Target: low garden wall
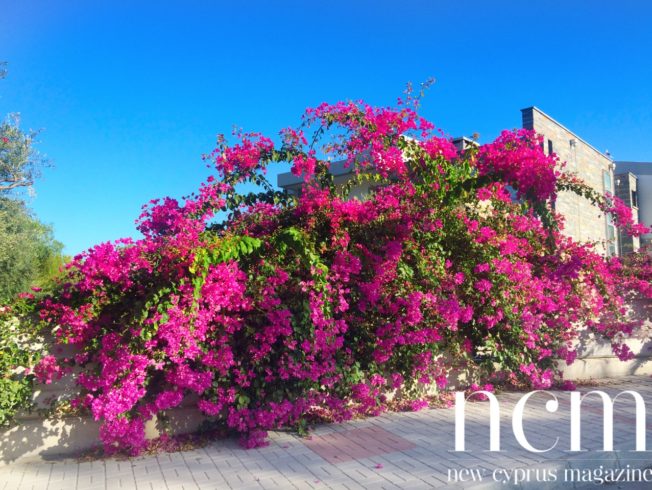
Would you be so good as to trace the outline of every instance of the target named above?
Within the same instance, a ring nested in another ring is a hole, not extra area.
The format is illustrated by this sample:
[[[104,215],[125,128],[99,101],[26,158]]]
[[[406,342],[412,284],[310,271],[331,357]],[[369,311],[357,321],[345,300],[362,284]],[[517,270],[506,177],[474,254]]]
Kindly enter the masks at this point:
[[[36,411],[29,414],[25,413],[18,417],[17,424],[5,430],[0,431],[0,464],[7,464],[18,460],[41,459],[52,459],[77,455],[86,450],[101,446],[99,435],[100,422],[96,422],[89,416],[60,416],[56,417],[39,415],[54,399],[70,399],[76,391],[73,376],[68,375],[50,385],[40,384],[36,386],[34,397]],[[596,338],[594,334],[585,332],[578,343],[578,357],[570,367],[560,360],[560,367],[566,380],[584,380],[606,378],[614,378],[632,375],[652,375],[652,341],[633,338],[625,341],[635,356],[633,360],[621,361],[612,352],[610,343]],[[163,431],[172,435],[191,433],[197,431],[206,418],[196,407],[186,406],[173,409],[166,412],[164,421],[155,418],[146,425],[147,438],[155,438]]]
[[[609,378],[633,375],[652,375],[652,340],[635,338],[624,341],[636,357],[627,361],[622,361],[615,356],[609,342],[595,338],[595,334],[585,332],[578,346],[578,356],[574,363],[569,366],[563,361],[560,366],[564,379],[575,380]]]

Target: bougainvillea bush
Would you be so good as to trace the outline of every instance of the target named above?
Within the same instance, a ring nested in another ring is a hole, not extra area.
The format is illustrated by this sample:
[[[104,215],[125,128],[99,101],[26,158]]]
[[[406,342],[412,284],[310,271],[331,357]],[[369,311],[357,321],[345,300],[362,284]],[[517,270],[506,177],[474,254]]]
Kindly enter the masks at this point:
[[[58,290],[39,305],[42,322],[58,343],[76,346],[78,354],[68,360],[45,355],[34,370],[41,381],[52,382],[74,366],[82,391],[75,403],[102,421],[101,437],[107,449],[138,453],[145,445],[144,424],[156,415],[187,403],[239,433],[246,447],[264,444],[267,429],[298,425],[320,415],[336,421],[384,411],[390,401],[419,409],[427,386],[445,389],[457,373],[466,372],[470,383],[507,383],[546,389],[559,379],[556,360],[574,361],[573,342],[583,327],[609,338],[622,360],[631,356],[622,341],[642,319],[627,311],[629,296],[652,296],[649,280],[616,259],[603,259],[599,246],[577,243],[562,234],[562,220],[551,207],[559,190],[581,192],[633,234],[645,231],[613,196],[599,196],[575,177],[566,174],[554,155],[544,155],[539,136],[524,130],[503,132],[493,143],[460,152],[407,104],[393,108],[376,108],[360,103],[322,104],[306,111],[300,129],[283,129],[277,143],[261,134],[241,133],[233,145],[220,138],[215,152],[206,156],[216,171],[185,203],[169,198],[147,204],[138,224],[142,239],[100,244],[75,258]],[[265,178],[267,167],[285,162],[304,182],[299,197],[276,191]],[[335,184],[328,166],[344,159],[354,177],[346,184]],[[349,199],[350,187],[365,184],[371,189],[365,199]],[[237,193],[246,183],[257,185],[258,193]],[[224,221],[215,221],[218,212],[227,212]]]

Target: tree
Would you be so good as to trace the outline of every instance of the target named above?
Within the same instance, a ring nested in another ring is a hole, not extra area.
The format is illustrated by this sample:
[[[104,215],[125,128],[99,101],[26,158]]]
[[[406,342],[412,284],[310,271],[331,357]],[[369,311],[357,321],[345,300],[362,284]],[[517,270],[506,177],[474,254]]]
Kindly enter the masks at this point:
[[[25,132],[20,127],[20,118],[18,114],[12,113],[7,116],[5,121],[0,124],[0,194],[5,194],[17,188],[28,188],[32,186],[39,175],[40,168],[48,163],[33,146],[38,132],[34,131]],[[0,63],[0,80],[7,75],[6,63]]]
[[[17,188],[30,188],[40,174],[40,168],[48,163],[33,146],[37,132],[33,131],[25,132],[20,127],[20,118],[18,114],[9,114],[6,119],[0,125],[0,194],[5,194]]]
[[[4,122],[0,123],[0,304],[11,301],[14,295],[34,284],[41,284],[57,273],[63,261],[61,244],[53,239],[51,228],[38,221],[31,213],[23,201],[17,199],[14,190],[31,187],[39,175],[41,168],[48,163],[34,147],[36,131],[25,132],[20,127],[18,114],[9,114]],[[0,80],[6,76],[6,63],[0,63]]]
[[[61,254],[63,246],[53,238],[51,228],[43,224],[33,217],[23,202],[6,198],[0,198],[0,304],[8,303],[18,293],[27,289],[32,285],[44,285],[50,277],[58,272],[59,268],[64,262]]]

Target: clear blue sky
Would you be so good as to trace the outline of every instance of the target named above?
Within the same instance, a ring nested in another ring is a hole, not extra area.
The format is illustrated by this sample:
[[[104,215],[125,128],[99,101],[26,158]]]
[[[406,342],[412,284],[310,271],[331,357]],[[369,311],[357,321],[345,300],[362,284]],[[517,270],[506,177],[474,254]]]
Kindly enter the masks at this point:
[[[424,101],[423,114],[451,136],[479,133],[483,142],[494,138],[501,129],[520,126],[520,109],[535,104],[601,150],[609,149],[615,159],[652,161],[652,2],[644,1],[400,1],[182,1],[0,0],[0,60],[9,61],[9,77],[0,83],[0,115],[20,111],[25,128],[43,128],[39,147],[55,164],[36,185],[37,196],[29,202],[39,218],[53,225],[56,237],[66,245],[66,253],[75,254],[96,243],[136,234],[133,223],[145,201],[167,195],[178,197],[191,193],[208,173],[199,156],[212,150],[216,133],[228,133],[234,125],[275,135],[279,128],[297,124],[304,108],[321,102],[363,98],[372,104],[392,105],[408,81],[420,82],[433,75],[438,80]]]

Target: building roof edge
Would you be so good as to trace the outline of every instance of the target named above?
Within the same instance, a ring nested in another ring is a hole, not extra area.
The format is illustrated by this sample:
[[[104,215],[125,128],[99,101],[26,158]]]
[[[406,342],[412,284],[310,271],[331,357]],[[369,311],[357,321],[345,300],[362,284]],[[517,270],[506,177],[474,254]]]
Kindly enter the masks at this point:
[[[521,109],[521,113],[530,110],[534,110],[547,118],[559,126],[563,129],[571,134],[579,140],[597,153],[607,159],[613,162],[613,159],[602,152],[596,148],[574,132],[572,131],[555,119],[534,105]]]

